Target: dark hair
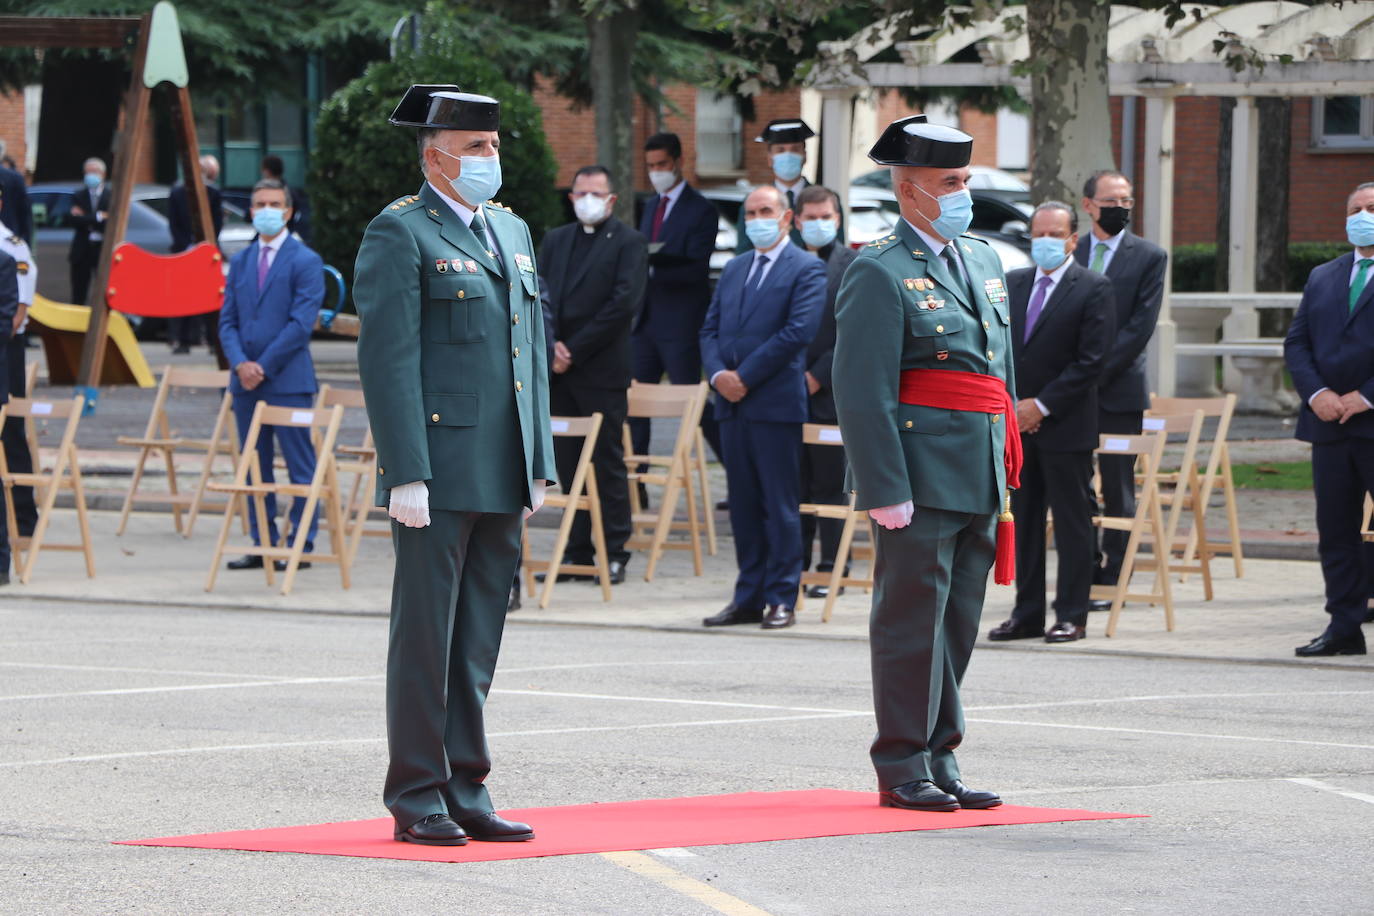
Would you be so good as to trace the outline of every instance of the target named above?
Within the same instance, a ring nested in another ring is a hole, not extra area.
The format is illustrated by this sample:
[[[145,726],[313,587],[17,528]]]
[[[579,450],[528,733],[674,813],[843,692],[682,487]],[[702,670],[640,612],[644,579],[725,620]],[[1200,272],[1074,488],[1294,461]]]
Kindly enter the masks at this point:
[[[283,182],[277,179],[267,178],[269,179],[262,179],[253,185],[252,192],[254,193],[258,190],[279,190],[284,193],[285,205],[288,209],[293,206],[291,193],[289,187]]]
[[[1099,170],[1091,174],[1084,184],[1083,189],[1083,196],[1089,199],[1093,199],[1097,191],[1097,185],[1100,179],[1112,177],[1119,178],[1125,180],[1130,184],[1130,180],[1126,175],[1119,171],[1111,169]]]
[[[681,142],[677,134],[669,132],[653,134],[646,141],[643,148],[645,152],[653,150],[665,150],[672,159],[680,159],[682,155],[682,147]]]
[[[607,167],[599,164],[593,164],[579,168],[574,174],[570,184],[570,188],[575,185],[577,178],[584,176],[593,177],[599,175],[605,176],[608,187],[613,194],[615,191],[615,183],[610,171]]]
[[[263,158],[261,162],[261,169],[267,172],[275,179],[281,180],[284,175],[284,163],[280,156],[273,155],[268,155]]]
[[[827,201],[832,202],[838,214],[841,209],[841,203],[838,195],[826,187],[819,185],[809,184],[795,196],[795,204],[798,215],[806,204],[812,204],[823,203]]]
[[[1032,223],[1036,214],[1045,211],[1058,210],[1068,214],[1069,220],[1070,234],[1078,232],[1078,216],[1076,210],[1066,203],[1056,200],[1047,200],[1036,206],[1031,216]]]

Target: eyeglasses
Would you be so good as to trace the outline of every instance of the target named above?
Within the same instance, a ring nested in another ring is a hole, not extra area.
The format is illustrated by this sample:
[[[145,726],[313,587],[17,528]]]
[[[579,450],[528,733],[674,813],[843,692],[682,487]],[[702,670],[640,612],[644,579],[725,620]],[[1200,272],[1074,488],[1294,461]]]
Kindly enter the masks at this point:
[[[1134,197],[1102,199],[1093,198],[1094,202],[1100,206],[1118,206],[1126,208],[1133,208],[1135,201]]]

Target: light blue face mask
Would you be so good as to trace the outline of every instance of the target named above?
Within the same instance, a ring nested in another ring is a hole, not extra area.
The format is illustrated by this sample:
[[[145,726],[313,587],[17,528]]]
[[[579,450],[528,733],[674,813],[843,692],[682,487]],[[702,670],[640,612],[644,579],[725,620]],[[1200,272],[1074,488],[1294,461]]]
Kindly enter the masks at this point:
[[[933,231],[944,239],[951,240],[967,231],[972,222],[972,200],[970,192],[966,189],[939,196],[932,195],[914,182],[910,182],[917,190],[938,202],[942,214],[931,222]]]
[[[1063,262],[1067,256],[1063,239],[1051,237],[1037,237],[1032,239],[1030,255],[1033,261],[1043,270],[1048,273],[1058,268]]]
[[[745,227],[746,234],[756,249],[766,249],[772,246],[778,239],[780,233],[779,220],[775,218],[760,218],[746,220]]]
[[[461,162],[461,172],[457,178],[447,179],[454,192],[467,204],[474,208],[493,198],[502,186],[502,176],[499,155],[489,157],[455,156],[443,150],[437,151]]]
[[[1357,247],[1369,247],[1374,246],[1374,214],[1366,210],[1362,210],[1347,217],[1347,236],[1350,243]]]
[[[793,152],[781,152],[773,155],[771,161],[775,176],[782,181],[790,183],[797,180],[801,173],[804,158],[801,154]]]
[[[285,227],[285,214],[283,210],[269,207],[262,207],[252,211],[252,222],[256,231],[263,237],[275,237]]]
[[[834,241],[837,235],[838,225],[836,220],[830,219],[814,219],[805,221],[800,224],[800,230],[803,241],[810,247],[822,248]]]
[[[86,172],[83,177],[83,182],[87,188],[93,190],[100,186],[102,182],[102,178],[98,173]]]

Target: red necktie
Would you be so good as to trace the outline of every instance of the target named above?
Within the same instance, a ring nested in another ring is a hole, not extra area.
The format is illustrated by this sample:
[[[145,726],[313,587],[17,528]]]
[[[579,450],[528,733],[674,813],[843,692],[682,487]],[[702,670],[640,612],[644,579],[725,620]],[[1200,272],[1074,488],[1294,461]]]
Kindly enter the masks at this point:
[[[653,220],[650,241],[657,241],[660,234],[668,206],[669,198],[665,195],[661,195],[659,201]]]

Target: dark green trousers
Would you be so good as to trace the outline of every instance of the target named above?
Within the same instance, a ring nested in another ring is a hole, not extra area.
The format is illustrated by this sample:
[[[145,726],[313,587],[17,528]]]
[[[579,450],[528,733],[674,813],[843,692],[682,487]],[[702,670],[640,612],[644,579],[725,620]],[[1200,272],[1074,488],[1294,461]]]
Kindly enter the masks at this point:
[[[870,751],[880,789],[892,788],[917,779],[930,779],[941,785],[960,776],[954,753],[964,734],[964,719],[959,690],[978,632],[989,571],[995,559],[995,515],[959,513],[917,506],[910,526],[893,531],[874,525],[876,551],[874,596],[870,622],[870,643],[877,734]]]
[[[494,810],[483,781],[492,767],[484,731],[483,708],[496,665],[513,577],[519,560],[520,513],[476,513],[435,510],[427,528],[409,528],[393,522],[392,533],[396,560],[391,609],[386,700],[390,762],[384,789],[384,801],[401,830],[431,814],[447,812],[458,821]]]

